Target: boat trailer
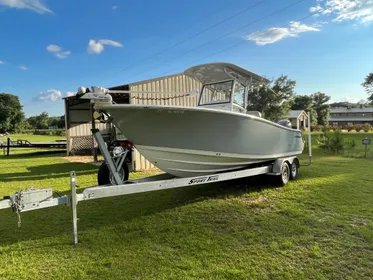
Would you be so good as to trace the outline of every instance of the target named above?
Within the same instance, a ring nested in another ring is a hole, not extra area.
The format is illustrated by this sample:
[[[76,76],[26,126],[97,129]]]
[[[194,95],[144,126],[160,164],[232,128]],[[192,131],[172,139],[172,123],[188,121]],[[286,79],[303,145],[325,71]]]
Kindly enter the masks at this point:
[[[186,187],[204,184],[213,183],[249,177],[259,175],[274,175],[278,185],[282,186],[287,184],[289,180],[296,179],[300,165],[298,158],[295,156],[278,158],[270,162],[264,163],[260,166],[208,175],[183,178],[176,177],[167,173],[151,176],[133,180],[122,180],[127,178],[123,172],[124,160],[129,150],[117,148],[115,153],[110,154],[105,142],[101,134],[98,130],[91,130],[103,154],[107,167],[110,171],[110,184],[96,186],[85,188],[82,193],[77,193],[77,180],[75,171],[70,172],[70,184],[71,190],[70,194],[58,197],[53,197],[53,188],[39,189],[31,188],[19,191],[13,195],[4,197],[0,202],[0,209],[4,209],[11,208],[18,216],[18,226],[21,227],[21,213],[61,205],[65,205],[69,206],[72,212],[73,232],[73,244],[78,244],[78,223],[77,206],[78,202],[110,197],[119,196],[161,190]],[[312,162],[311,143],[311,136],[309,131],[308,135],[309,155],[309,163],[303,166],[309,166]]]

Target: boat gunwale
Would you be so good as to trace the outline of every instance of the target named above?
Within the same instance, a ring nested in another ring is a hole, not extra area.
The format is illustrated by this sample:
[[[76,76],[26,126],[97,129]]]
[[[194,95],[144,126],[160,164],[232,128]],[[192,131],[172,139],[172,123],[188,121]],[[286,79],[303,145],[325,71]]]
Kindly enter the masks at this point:
[[[141,110],[139,109],[157,110],[161,109],[166,110],[177,110],[196,111],[201,112],[222,113],[228,115],[243,117],[254,120],[262,122],[276,127],[290,131],[302,133],[301,130],[296,129],[283,126],[279,124],[263,118],[252,115],[242,113],[238,112],[234,112],[226,110],[216,109],[199,106],[195,107],[167,105],[145,104],[113,104],[107,103],[109,104],[99,103],[101,104],[96,103],[94,107],[101,110],[116,109],[134,109]]]

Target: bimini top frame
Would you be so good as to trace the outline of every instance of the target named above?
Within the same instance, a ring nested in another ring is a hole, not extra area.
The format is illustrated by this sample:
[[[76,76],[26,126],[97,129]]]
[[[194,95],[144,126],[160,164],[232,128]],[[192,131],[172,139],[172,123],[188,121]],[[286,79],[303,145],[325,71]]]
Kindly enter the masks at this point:
[[[204,84],[211,84],[223,81],[232,80],[236,80],[245,86],[252,86],[257,87],[261,85],[266,85],[270,83],[270,80],[260,75],[248,70],[234,64],[221,62],[212,63],[197,65],[187,69],[184,72],[185,75],[195,79]]]

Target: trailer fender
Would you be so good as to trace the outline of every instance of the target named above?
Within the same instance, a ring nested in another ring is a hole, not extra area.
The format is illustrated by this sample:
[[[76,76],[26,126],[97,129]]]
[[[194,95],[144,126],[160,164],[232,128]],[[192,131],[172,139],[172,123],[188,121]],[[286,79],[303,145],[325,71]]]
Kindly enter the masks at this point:
[[[272,172],[268,175],[280,175],[281,173],[282,165],[285,163],[289,165],[289,167],[291,166],[294,161],[299,169],[299,165],[300,167],[299,161],[297,157],[289,157],[285,158],[280,158],[275,160],[274,165],[273,163]]]

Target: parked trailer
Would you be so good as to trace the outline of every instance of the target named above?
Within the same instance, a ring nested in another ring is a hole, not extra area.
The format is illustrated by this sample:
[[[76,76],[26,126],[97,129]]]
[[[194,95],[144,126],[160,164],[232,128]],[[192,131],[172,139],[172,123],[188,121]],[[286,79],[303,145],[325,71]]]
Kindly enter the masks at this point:
[[[267,165],[259,167],[230,172],[226,172],[207,176],[203,176],[184,178],[177,178],[167,174],[161,174],[128,181],[119,185],[108,185],[91,187],[87,188],[81,193],[77,195],[76,188],[76,175],[74,171],[70,173],[71,194],[60,197],[53,197],[53,188],[41,189],[28,189],[19,191],[10,197],[0,200],[0,209],[10,208],[19,215],[24,212],[62,205],[70,206],[72,210],[73,230],[73,243],[77,245],[78,241],[77,220],[78,222],[77,211],[77,202],[110,197],[161,190],[186,187],[204,184],[213,183],[248,177],[265,174],[277,176],[278,184],[285,185],[289,179],[295,179],[298,173],[299,163],[297,157],[290,157],[278,159]]]
[[[128,169],[124,163],[130,149],[117,146],[110,152],[103,139],[101,133],[97,130],[92,130],[94,136],[103,154],[105,161],[100,168],[98,176],[99,181],[103,180],[100,176],[107,175],[108,184],[91,187],[86,188],[83,192],[78,194],[76,191],[77,186],[76,184],[77,180],[75,171],[70,172],[70,180],[71,190],[70,194],[59,197],[53,197],[53,188],[39,189],[27,189],[17,192],[13,195],[0,200],[0,209],[5,209],[10,208],[18,215],[19,221],[19,227],[21,221],[20,217],[21,213],[61,205],[66,205],[70,207],[72,211],[73,231],[73,244],[78,244],[78,225],[77,206],[78,202],[110,197],[161,190],[186,187],[204,184],[214,183],[260,175],[274,175],[278,185],[283,186],[287,184],[289,180],[293,180],[297,178],[300,162],[296,156],[279,158],[261,165],[234,171],[223,172],[217,174],[183,178],[179,178],[166,173],[142,178],[134,180],[128,180]],[[312,161],[310,134],[309,132],[309,166]]]

